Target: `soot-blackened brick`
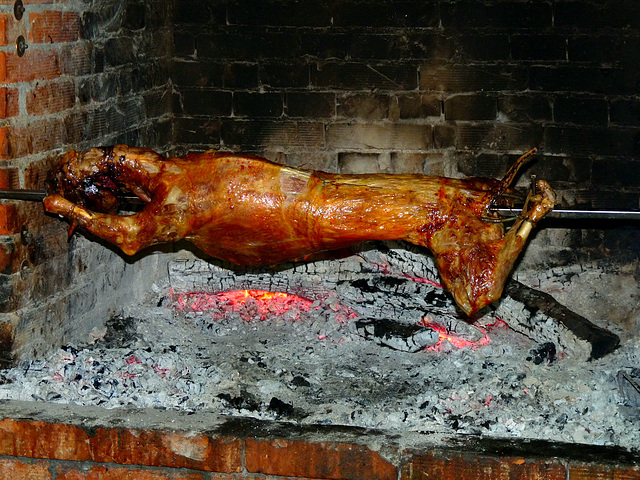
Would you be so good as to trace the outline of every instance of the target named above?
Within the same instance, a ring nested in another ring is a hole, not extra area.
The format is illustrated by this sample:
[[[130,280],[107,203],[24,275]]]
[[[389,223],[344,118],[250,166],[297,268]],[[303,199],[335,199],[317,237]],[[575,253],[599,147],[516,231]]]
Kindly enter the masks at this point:
[[[255,147],[260,150],[271,148],[301,148],[317,150],[324,148],[324,125],[320,123],[296,121],[285,121],[281,119],[267,120],[252,120],[226,121],[222,124],[222,138],[225,145],[248,147]]]
[[[216,32],[210,35],[204,35],[196,37],[196,44],[199,56],[216,59],[226,58],[235,61],[248,61],[252,62],[258,59],[298,59],[302,54],[300,33],[295,30],[265,30],[260,28],[248,30],[244,27],[227,28],[222,32]]]
[[[113,66],[117,66],[133,62],[135,60],[133,44],[133,39],[130,37],[121,36],[109,39],[105,42],[105,60],[108,65]]]
[[[554,100],[554,120],[559,123],[566,123],[564,122],[586,125],[606,125],[608,120],[608,106],[607,101],[602,98],[590,98],[568,97],[562,96]]]
[[[440,149],[445,148],[452,147],[456,145],[456,130],[455,126],[451,125],[441,124],[435,124],[433,133],[434,141],[434,147]]]
[[[383,34],[377,33],[373,34],[358,33],[349,35],[349,40],[348,44],[342,44],[345,48],[344,54],[344,58],[350,58],[366,60],[372,60],[376,59],[385,60],[394,60],[400,57],[404,58],[409,57],[409,49],[404,35],[392,34]]]
[[[384,64],[380,65],[349,63],[343,64],[331,63],[323,65],[313,65],[311,72],[312,85],[316,87],[331,88],[340,88],[354,90],[362,89],[369,90],[375,89],[390,90],[414,90],[417,85],[417,68],[409,64],[395,65]]]
[[[389,116],[389,98],[387,95],[373,94],[361,94],[351,95],[342,95],[337,98],[337,116],[342,117],[364,119],[373,121],[385,119]]]
[[[199,144],[209,146],[220,144],[221,131],[222,123],[218,120],[213,119],[204,121],[200,118],[195,118],[197,119],[177,117],[174,122],[175,126],[175,137],[180,139],[181,144]]]
[[[531,66],[530,75],[530,89],[535,90],[549,91],[586,92],[612,94],[632,94],[636,88],[634,75],[627,72],[623,69],[614,68],[583,67],[574,65],[540,66]]]
[[[552,120],[552,112],[551,101],[549,97],[543,94],[528,93],[522,94],[509,94],[498,96],[498,112],[507,117],[510,121],[519,122],[526,122]]]
[[[524,27],[529,28],[549,28],[552,24],[552,5],[540,2],[497,2],[490,4],[486,2],[470,0],[472,1],[448,2],[440,4],[442,26],[446,29],[491,28],[497,29],[516,30]]]
[[[100,73],[104,72],[105,58],[104,49],[99,47],[92,48],[91,65],[91,73]]]
[[[223,83],[223,75],[224,69],[223,65],[208,61],[187,61],[173,60],[171,67],[171,78],[174,84],[180,87],[221,87]]]
[[[640,28],[640,4],[634,0],[625,0],[613,2],[607,2],[587,1],[586,0],[573,2],[555,2],[554,20],[555,26],[572,27],[578,27],[587,30],[592,30],[602,28],[608,29],[613,28]]]
[[[444,105],[445,120],[491,120],[496,118],[496,97],[487,95],[469,94],[471,95],[455,95],[445,100]]]
[[[401,119],[409,119],[435,117],[440,117],[442,110],[442,102],[438,96],[430,94],[425,94],[409,93],[396,96],[398,108],[398,117]]]
[[[587,62],[592,65],[601,66],[609,65],[616,66],[631,66],[636,62],[640,53],[640,40],[637,36],[625,33],[624,35],[607,33],[598,35],[588,34],[581,33],[571,36],[568,40],[568,60],[572,62]]]
[[[220,24],[224,24],[226,20],[226,5],[222,2],[207,2],[200,0],[181,0],[174,5],[173,21],[177,24],[196,24],[201,25]]]
[[[295,1],[277,2],[265,2],[261,0],[244,0],[229,2],[228,20],[230,24],[260,26],[289,26],[312,27],[327,27],[331,25],[331,17],[327,3],[319,0],[315,0],[300,2]]]
[[[313,31],[302,31],[300,34],[300,52],[301,56],[307,56],[313,58],[322,60],[331,59],[343,59],[348,58],[352,43],[357,35],[357,32],[336,32],[332,31],[323,35],[319,35]]]
[[[544,144],[545,152],[550,153],[578,155],[591,155],[624,156],[628,157],[640,154],[638,150],[638,143],[639,133],[637,129],[609,127],[567,126],[546,126],[544,133]]]
[[[130,30],[139,30],[144,28],[147,24],[147,6],[141,2],[133,1],[126,4],[123,19],[122,28]]]
[[[403,41],[407,41],[407,57],[423,60],[449,60],[453,58],[456,52],[456,46],[452,37],[439,34],[429,33],[415,33],[407,35],[403,33],[400,37]],[[390,55],[391,59],[397,58],[397,52],[392,51]]]
[[[308,88],[310,80],[310,66],[305,62],[275,62],[271,61],[260,66],[259,76],[261,84],[272,88]]]
[[[232,63],[224,67],[223,78],[223,84],[225,88],[256,88],[259,84],[258,76],[259,76],[258,64],[238,63]]]
[[[626,98],[628,99],[615,100],[611,102],[610,111],[610,120],[612,124],[635,126],[640,126],[640,100]]]
[[[586,190],[576,189],[572,192],[575,198],[575,205],[584,208],[591,208],[605,210],[637,210],[638,206],[638,197],[637,193],[627,193],[621,190],[619,187],[614,189],[595,183]]]
[[[485,33],[481,34],[466,34],[455,37],[455,43],[459,54],[466,59],[487,61],[498,60],[508,60],[510,57],[510,47],[509,36],[506,34],[498,34]]]
[[[541,144],[542,138],[542,131],[541,127],[534,125],[487,123],[477,124],[459,123],[456,127],[457,133],[456,137],[457,141],[457,148],[476,150],[481,149],[504,150],[513,150],[526,151]]]
[[[640,162],[627,159],[610,159],[595,159],[593,162],[593,180],[594,184],[601,186],[636,187],[640,184]]]
[[[473,156],[467,155],[458,157],[457,166],[458,170],[466,176],[473,177],[496,178],[502,178],[509,168],[516,159],[508,155],[504,155],[487,153],[482,153]]]
[[[441,65],[437,66],[431,65],[422,66],[420,70],[420,89],[427,90],[458,92],[496,91],[509,90],[523,90],[527,88],[527,71],[524,67],[508,65],[466,65]]]
[[[336,106],[335,94],[331,93],[319,93],[291,92],[286,95],[286,112],[287,116],[292,117],[321,118],[330,118],[334,116]]]
[[[428,2],[390,2],[368,1],[349,1],[347,2],[336,2],[330,10],[335,26],[344,27],[381,27],[438,26],[437,5],[427,5]]]
[[[239,116],[245,116],[253,118],[260,117],[280,117],[283,113],[283,98],[281,93],[265,93],[243,92],[236,92],[233,99],[234,109],[234,115]]]
[[[90,11],[86,11],[82,13],[80,20],[80,34],[81,38],[89,40],[96,38],[101,32],[100,17],[96,12]]]
[[[432,144],[432,127],[428,125],[421,125],[394,123],[379,124],[361,123],[351,123],[349,124],[333,124],[328,126],[326,132],[326,140],[329,147],[335,149],[367,149],[408,150],[428,150]]]
[[[174,33],[174,43],[173,41],[174,49],[174,53],[177,58],[184,57],[189,57],[193,56],[196,50],[195,47],[195,38],[192,33],[175,30]]]
[[[223,116],[230,116],[232,111],[232,93],[225,91],[202,89],[182,89],[182,104],[185,111],[192,115]]]
[[[379,26],[386,27],[438,27],[440,22],[438,9],[438,5],[434,2],[396,1],[397,2],[376,4],[376,8],[387,13],[386,21]],[[351,2],[345,2],[341,5],[350,6],[354,4]]]
[[[13,310],[13,286],[11,280],[12,277],[9,275],[0,274],[0,313],[8,312]]]
[[[534,61],[539,60],[558,61],[566,59],[566,41],[564,36],[560,35],[551,35],[530,34],[526,35],[513,35],[510,40],[511,48],[511,55],[514,60]]]

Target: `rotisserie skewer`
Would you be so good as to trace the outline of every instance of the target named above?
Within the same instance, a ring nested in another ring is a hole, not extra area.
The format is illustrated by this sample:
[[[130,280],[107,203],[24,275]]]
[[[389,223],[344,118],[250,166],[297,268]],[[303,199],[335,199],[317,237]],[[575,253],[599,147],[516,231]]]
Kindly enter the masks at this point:
[[[640,211],[626,210],[573,209],[562,207],[554,207],[551,211],[546,214],[545,218],[555,219],[588,220],[592,219],[599,220],[640,221]],[[46,190],[30,189],[0,189],[0,199],[11,200],[35,201],[42,202],[47,195]],[[491,219],[493,221],[502,221],[502,218],[511,219],[517,218],[521,213],[521,208],[515,206],[511,207],[495,207],[489,208],[489,212],[497,214],[499,218]],[[134,206],[144,204],[144,202],[137,197],[132,195],[124,195],[119,197],[123,206]]]

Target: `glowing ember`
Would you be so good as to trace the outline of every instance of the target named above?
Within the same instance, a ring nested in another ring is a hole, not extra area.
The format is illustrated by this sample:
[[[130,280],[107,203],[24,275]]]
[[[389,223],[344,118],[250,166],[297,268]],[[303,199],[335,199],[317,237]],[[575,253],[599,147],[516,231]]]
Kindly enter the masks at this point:
[[[439,333],[440,338],[438,342],[425,348],[427,351],[436,352],[442,352],[446,340],[448,348],[458,349],[467,348],[473,349],[484,346],[489,345],[491,341],[488,335],[489,330],[496,328],[507,328],[507,324],[498,318],[494,323],[486,326],[485,328],[473,325],[470,327],[477,329],[482,335],[480,339],[475,341],[467,340],[448,331],[441,325],[429,322],[429,318],[425,318],[420,324],[431,328],[435,330]]]
[[[298,296],[280,292],[271,292],[260,290],[237,290],[212,294],[202,293],[190,293],[177,295],[175,299],[175,307],[182,311],[205,312],[212,312],[214,319],[223,318],[226,313],[233,312],[238,313],[246,322],[255,319],[266,320],[269,316],[278,317],[284,317],[290,320],[298,320],[301,313],[309,311],[313,305],[312,301]]]

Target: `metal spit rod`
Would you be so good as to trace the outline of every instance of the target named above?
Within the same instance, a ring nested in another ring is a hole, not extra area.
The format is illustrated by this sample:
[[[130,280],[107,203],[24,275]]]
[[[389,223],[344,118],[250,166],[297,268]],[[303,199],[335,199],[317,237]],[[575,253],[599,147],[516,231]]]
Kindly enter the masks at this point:
[[[609,220],[640,220],[640,211],[599,210],[568,209],[562,208],[554,208],[551,212],[547,213],[544,218],[563,219],[586,219]],[[509,207],[496,207],[489,210],[496,213],[502,217],[516,217],[521,214],[521,210]]]
[[[544,218],[569,219],[587,219],[610,220],[640,220],[640,211],[598,210],[589,210],[557,208],[548,213]],[[4,199],[30,201],[43,201],[47,194],[45,190],[11,189],[0,189],[0,199]],[[490,210],[502,217],[516,217],[520,215],[521,211],[514,207],[497,207]],[[143,202],[138,197],[132,196],[124,196],[121,201],[130,204],[139,204]]]
[[[20,200],[27,201],[43,201],[47,194],[45,190],[15,189],[0,189],[0,199]],[[120,197],[121,202],[132,205],[146,203],[134,195],[125,195]]]

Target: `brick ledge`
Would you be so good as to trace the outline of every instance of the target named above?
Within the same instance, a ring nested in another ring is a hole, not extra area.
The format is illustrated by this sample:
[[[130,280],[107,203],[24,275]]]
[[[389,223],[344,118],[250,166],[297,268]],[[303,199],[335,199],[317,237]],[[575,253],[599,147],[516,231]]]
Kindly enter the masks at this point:
[[[640,453],[612,447],[581,446],[549,442],[467,437],[446,438],[438,434],[400,434],[337,426],[298,426],[287,423],[225,417],[208,413],[189,414],[173,411],[126,409],[111,410],[89,407],[32,402],[0,401],[0,477],[5,478],[40,478],[52,480],[107,479],[111,478],[232,480],[289,478],[414,480],[428,478],[462,478],[485,479],[504,478],[535,479],[640,478]]]

